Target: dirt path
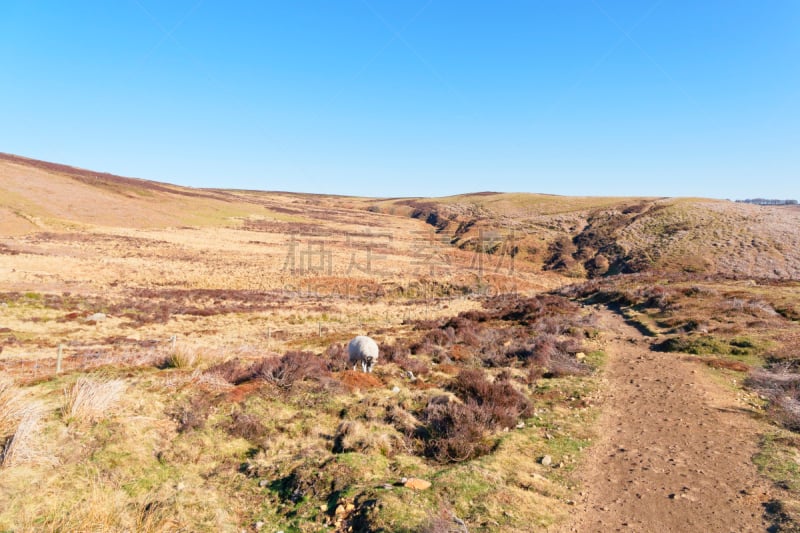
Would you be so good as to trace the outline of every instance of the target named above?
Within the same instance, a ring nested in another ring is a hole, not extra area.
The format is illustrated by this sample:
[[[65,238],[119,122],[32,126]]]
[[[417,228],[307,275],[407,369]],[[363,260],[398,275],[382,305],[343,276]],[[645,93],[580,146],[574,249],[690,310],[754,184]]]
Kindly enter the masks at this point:
[[[577,473],[584,488],[571,521],[561,531],[729,532],[766,531],[769,525],[764,516],[764,503],[769,500],[770,486],[759,478],[751,459],[755,451],[760,427],[737,403],[732,393],[710,379],[700,367],[673,354],[651,352],[646,338],[617,315],[605,310],[600,312],[601,326],[610,338],[606,349],[609,356],[606,372],[607,396],[599,424],[600,438]]]

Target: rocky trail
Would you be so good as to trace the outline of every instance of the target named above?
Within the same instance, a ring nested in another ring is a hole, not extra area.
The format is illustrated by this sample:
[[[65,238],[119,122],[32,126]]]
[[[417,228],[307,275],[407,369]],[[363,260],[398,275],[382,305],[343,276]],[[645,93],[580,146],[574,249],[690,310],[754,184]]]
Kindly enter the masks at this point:
[[[737,399],[734,391],[715,381],[696,363],[673,353],[650,352],[648,339],[616,314],[603,309],[600,313],[600,325],[607,335],[608,362],[604,375],[604,407],[598,423],[599,439],[576,474],[581,481],[582,491],[572,517],[560,531],[726,532],[769,531],[770,521],[764,510],[773,490],[758,474],[752,460],[759,436],[764,430]]]

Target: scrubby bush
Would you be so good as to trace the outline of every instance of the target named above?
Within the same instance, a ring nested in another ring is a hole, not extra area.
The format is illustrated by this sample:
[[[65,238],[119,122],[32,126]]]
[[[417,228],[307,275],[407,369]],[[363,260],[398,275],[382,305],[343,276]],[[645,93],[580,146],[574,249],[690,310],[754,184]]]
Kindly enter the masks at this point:
[[[281,388],[290,388],[297,382],[307,379],[320,379],[331,375],[326,363],[322,358],[311,352],[291,351],[280,357],[272,357],[264,358],[253,366],[253,373],[254,377],[263,379]]]
[[[531,405],[529,400],[506,379],[489,381],[482,369],[462,370],[447,387],[458,399],[447,396],[438,396],[431,398],[420,416],[423,425],[415,429],[415,435],[423,440],[423,455],[442,463],[465,461],[489,453],[494,445],[491,434],[499,429],[513,427],[519,419],[530,414]]]
[[[769,369],[754,369],[745,381],[746,386],[758,392],[767,398],[769,403],[769,410],[776,420],[788,429],[795,431],[800,431],[800,374],[792,362],[782,362],[771,365]]]
[[[483,371],[476,369],[464,370],[448,385],[448,389],[465,402],[473,402],[488,414],[488,422],[491,428],[513,427],[520,418],[530,414],[531,405],[529,400],[506,379],[490,382]]]
[[[230,420],[222,425],[223,427],[230,435],[242,438],[252,442],[256,442],[264,439],[267,435],[268,431],[266,427],[257,416],[241,411],[235,411],[230,415]]]
[[[397,359],[407,356],[410,352],[408,345],[405,342],[397,340],[393,344],[381,343],[379,345],[379,351],[381,359],[387,362],[393,362]]]
[[[348,364],[349,359],[347,345],[343,343],[332,343],[327,349],[324,354],[324,357],[327,363],[328,369],[333,372],[338,372],[346,370],[351,366]],[[381,348],[381,354],[383,354],[383,350]]]
[[[208,395],[204,393],[200,393],[190,397],[182,401],[167,411],[167,415],[178,424],[177,429],[179,433],[202,429],[214,408]]]
[[[227,382],[234,385],[240,384],[252,379],[253,377],[249,367],[244,365],[238,358],[234,358],[210,367],[204,373],[210,375],[215,375]]]
[[[413,375],[418,376],[424,375],[430,373],[430,367],[428,363],[422,360],[410,357],[405,357],[394,362],[404,371],[413,373]]]
[[[442,463],[466,461],[486,454],[492,450],[492,444],[487,438],[490,425],[489,414],[486,410],[480,408],[476,402],[472,401],[466,404],[452,402],[446,403],[429,403],[423,414],[423,418],[426,424],[423,435],[424,441],[424,454],[428,457]]]
[[[330,364],[328,360],[311,352],[303,351],[290,351],[281,356],[268,356],[246,365],[237,359],[233,359],[209,368],[205,373],[217,375],[236,386],[257,379],[262,379],[281,388],[290,388],[296,383],[308,379],[320,381],[331,376]]]

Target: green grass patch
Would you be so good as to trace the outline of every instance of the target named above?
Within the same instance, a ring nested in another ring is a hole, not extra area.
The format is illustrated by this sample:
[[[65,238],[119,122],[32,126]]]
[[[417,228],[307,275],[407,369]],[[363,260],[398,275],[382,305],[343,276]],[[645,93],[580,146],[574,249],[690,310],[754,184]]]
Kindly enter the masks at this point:
[[[709,335],[688,335],[669,338],[656,346],[659,350],[667,352],[679,352],[697,355],[728,355],[744,357],[748,356],[753,357],[763,354],[764,350],[768,348],[768,344],[745,337],[738,337],[728,340]]]
[[[797,448],[798,444],[796,436],[784,431],[764,435],[761,441],[759,452],[754,456],[753,460],[760,472],[780,487],[793,492],[800,491],[800,455]]]

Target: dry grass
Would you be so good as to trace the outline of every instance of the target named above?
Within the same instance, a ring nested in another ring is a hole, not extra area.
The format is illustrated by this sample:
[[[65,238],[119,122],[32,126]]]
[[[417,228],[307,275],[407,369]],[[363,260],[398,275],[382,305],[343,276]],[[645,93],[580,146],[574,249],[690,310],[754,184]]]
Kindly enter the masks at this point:
[[[41,462],[53,462],[52,458],[48,459],[38,447],[38,439],[41,428],[41,420],[44,410],[40,403],[29,403],[12,434],[6,441],[0,455],[0,466],[6,467]]]
[[[70,422],[82,422],[91,423],[102,419],[108,415],[108,411],[118,402],[127,385],[123,380],[113,380],[103,381],[85,377],[79,377],[69,389],[65,390],[61,412],[64,419]]]
[[[572,283],[560,273],[540,271],[548,261],[573,277],[644,268],[782,274],[796,266],[796,218],[716,202],[573,198],[532,195],[472,195],[427,201],[381,200],[272,193],[211,191],[199,197],[104,176],[99,185],[36,166],[0,162],[2,222],[0,303],[2,314],[0,371],[27,381],[31,397],[62,405],[62,418],[25,416],[32,404],[18,387],[0,385],[0,422],[9,463],[23,465],[44,440],[60,449],[58,469],[6,469],[0,483],[7,505],[0,509],[0,530],[242,531],[263,520],[265,530],[418,530],[428,525],[440,529],[468,527],[515,531],[546,527],[565,513],[565,468],[544,470],[529,457],[546,453],[567,464],[585,446],[590,420],[582,392],[595,379],[577,352],[597,349],[599,336],[579,306],[561,297],[490,298],[499,292],[535,293]],[[787,359],[797,313],[797,287],[738,286],[731,280],[663,276],[601,280],[565,295],[617,303],[657,334],[714,336],[731,352],[708,360],[726,371],[753,364],[766,350]],[[382,343],[381,358],[373,375],[345,370],[344,343],[357,334],[370,334]],[[514,248],[495,247],[476,272],[481,232],[514,229]],[[401,476],[418,476],[435,482],[429,491],[417,494],[395,485]],[[48,199],[27,184],[49,185],[71,208],[52,214]],[[323,270],[309,269],[307,260],[323,243],[327,254]],[[124,402],[125,420],[104,416],[116,401]],[[64,343],[64,374],[55,376],[55,353]],[[336,507],[350,503],[356,507],[337,524]],[[99,311],[108,319],[90,324],[84,319]],[[431,250],[429,238],[453,243]],[[431,276],[426,258],[441,258]],[[286,268],[295,242],[295,271]],[[373,272],[361,271],[369,250]],[[80,431],[65,431],[64,425],[81,422]],[[173,351],[169,339],[175,334],[182,340]],[[508,272],[512,252],[516,271]]]
[[[0,465],[5,467],[40,461],[44,457],[37,447],[37,438],[40,431],[40,422],[44,412],[44,408],[40,402],[30,400],[24,391],[14,385],[12,381],[3,377],[0,381]]]
[[[183,370],[196,368],[205,362],[205,357],[203,353],[196,348],[183,346],[176,346],[167,356],[163,364],[166,368],[185,369]]]
[[[24,391],[15,385],[11,379],[3,377],[0,380],[0,437],[4,437],[13,433],[13,429],[18,425],[20,420],[24,417],[28,409],[26,404]]]

